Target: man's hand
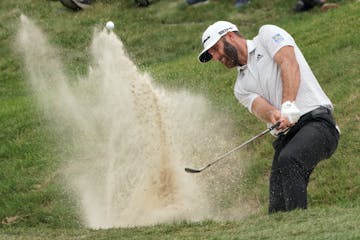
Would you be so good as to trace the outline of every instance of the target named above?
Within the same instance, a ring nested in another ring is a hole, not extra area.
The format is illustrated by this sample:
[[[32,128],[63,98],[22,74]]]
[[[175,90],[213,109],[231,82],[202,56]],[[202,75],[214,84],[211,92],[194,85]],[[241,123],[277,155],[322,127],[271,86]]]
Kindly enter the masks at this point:
[[[286,118],[288,119],[289,123],[293,125],[294,124],[299,120],[300,116],[300,111],[295,104],[295,102],[293,102],[287,101],[283,103],[281,109],[281,117]]]
[[[275,124],[280,121],[280,125],[276,130],[276,132],[282,132],[293,126],[298,120],[300,116],[300,112],[294,103],[288,102],[291,104],[283,104],[281,110],[277,109],[272,105],[268,103],[265,99],[261,97],[257,97],[254,101],[252,107],[252,112],[259,118],[268,123]]]
[[[291,127],[299,120],[300,116],[300,111],[296,106],[294,102],[287,101],[283,103],[280,111],[278,110],[274,110],[271,115],[271,119],[270,117],[271,123],[281,122],[278,128],[276,129],[276,133],[282,132],[285,131]]]
[[[282,132],[286,131],[287,129],[293,125],[289,122],[288,118],[282,116],[280,110],[274,109],[270,115],[270,122],[273,124],[280,122],[280,124],[277,128],[272,131],[272,134],[276,136],[277,135]]]

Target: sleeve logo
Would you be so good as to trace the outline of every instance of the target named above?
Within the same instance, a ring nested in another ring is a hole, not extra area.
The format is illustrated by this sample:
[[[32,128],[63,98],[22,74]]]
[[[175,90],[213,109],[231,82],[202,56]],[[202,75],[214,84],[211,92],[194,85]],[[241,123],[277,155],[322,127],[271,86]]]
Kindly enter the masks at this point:
[[[277,43],[281,43],[280,42],[284,41],[284,37],[279,33],[275,35],[271,38]]]

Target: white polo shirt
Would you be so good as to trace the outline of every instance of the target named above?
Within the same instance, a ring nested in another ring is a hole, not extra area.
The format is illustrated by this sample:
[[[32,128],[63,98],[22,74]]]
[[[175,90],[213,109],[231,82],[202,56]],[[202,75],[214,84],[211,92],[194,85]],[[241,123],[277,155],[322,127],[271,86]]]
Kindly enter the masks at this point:
[[[239,102],[247,108],[251,112],[253,100],[259,96],[267,100],[271,104],[281,110],[282,98],[282,87],[281,70],[273,58],[280,48],[287,46],[293,46],[295,50],[295,54],[300,68],[300,83],[295,103],[302,115],[320,106],[325,106],[332,110],[333,106],[330,100],[323,91],[313,73],[293,38],[285,30],[273,25],[265,25],[260,28],[258,35],[252,40],[247,40],[248,58],[247,67],[242,70],[240,68],[234,88],[235,95]]]

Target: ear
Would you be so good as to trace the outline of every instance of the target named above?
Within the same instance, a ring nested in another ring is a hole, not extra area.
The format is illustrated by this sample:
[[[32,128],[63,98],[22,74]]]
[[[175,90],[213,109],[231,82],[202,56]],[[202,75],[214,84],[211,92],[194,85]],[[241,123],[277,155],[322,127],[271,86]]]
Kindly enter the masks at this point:
[[[235,41],[237,35],[233,32],[228,32],[226,36],[228,41],[231,42]]]
[[[227,34],[231,40],[232,39],[233,39],[235,35],[235,33],[233,32],[228,32],[228,34]]]

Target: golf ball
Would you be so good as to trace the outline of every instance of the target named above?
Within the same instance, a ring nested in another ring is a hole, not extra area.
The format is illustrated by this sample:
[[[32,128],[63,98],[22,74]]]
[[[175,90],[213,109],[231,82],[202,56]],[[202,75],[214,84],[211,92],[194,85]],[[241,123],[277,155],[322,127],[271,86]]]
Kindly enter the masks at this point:
[[[106,28],[109,30],[113,30],[114,28],[114,23],[112,21],[108,21],[106,24]]]

